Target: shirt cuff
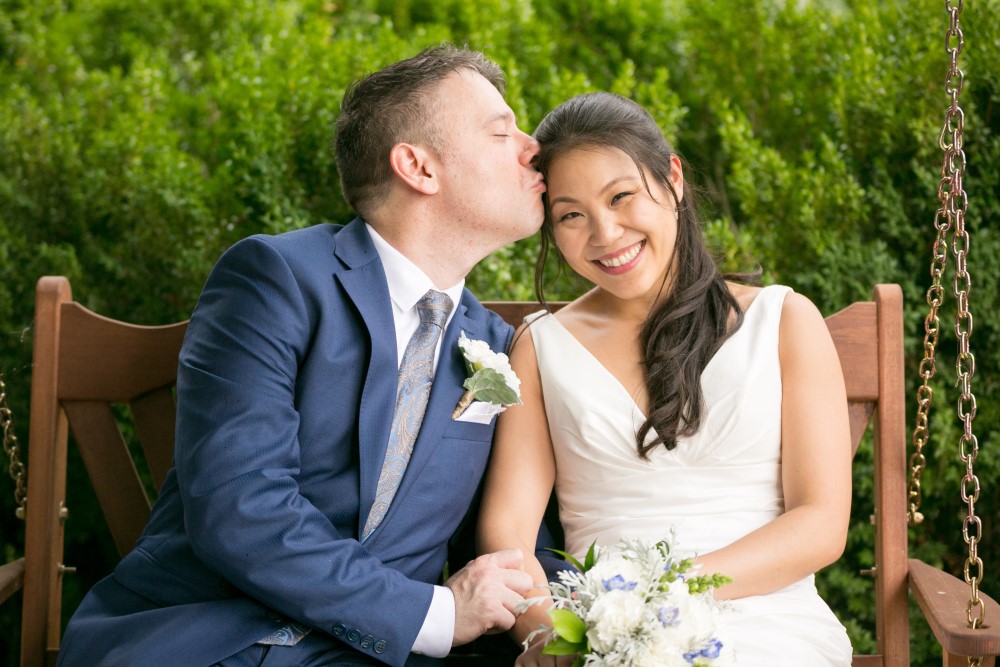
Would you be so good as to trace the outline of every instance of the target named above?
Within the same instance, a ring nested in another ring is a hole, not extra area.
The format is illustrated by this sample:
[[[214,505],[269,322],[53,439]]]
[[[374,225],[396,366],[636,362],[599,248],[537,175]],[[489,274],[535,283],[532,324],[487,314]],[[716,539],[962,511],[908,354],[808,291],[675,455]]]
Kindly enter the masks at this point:
[[[436,658],[443,658],[449,654],[454,637],[455,611],[455,603],[453,593],[446,587],[434,586],[432,600],[425,619],[412,647],[412,652]]]

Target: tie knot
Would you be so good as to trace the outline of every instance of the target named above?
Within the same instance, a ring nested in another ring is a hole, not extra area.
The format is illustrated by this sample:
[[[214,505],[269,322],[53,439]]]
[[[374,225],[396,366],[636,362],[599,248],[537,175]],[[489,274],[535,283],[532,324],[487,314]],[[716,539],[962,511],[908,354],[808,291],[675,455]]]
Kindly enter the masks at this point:
[[[433,290],[427,292],[418,302],[416,307],[422,323],[431,323],[436,325],[443,330],[445,324],[453,306],[453,302],[447,294]]]

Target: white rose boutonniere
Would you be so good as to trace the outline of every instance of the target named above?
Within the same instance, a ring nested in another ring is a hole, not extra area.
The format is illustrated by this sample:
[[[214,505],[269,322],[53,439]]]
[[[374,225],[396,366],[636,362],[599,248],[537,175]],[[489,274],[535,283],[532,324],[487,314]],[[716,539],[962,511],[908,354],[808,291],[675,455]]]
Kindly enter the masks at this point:
[[[520,404],[520,380],[511,368],[508,356],[503,353],[494,352],[485,341],[469,339],[462,331],[458,343],[462,351],[469,376],[462,385],[466,391],[452,415],[452,419],[458,419],[473,402],[482,403],[488,420],[509,406]]]

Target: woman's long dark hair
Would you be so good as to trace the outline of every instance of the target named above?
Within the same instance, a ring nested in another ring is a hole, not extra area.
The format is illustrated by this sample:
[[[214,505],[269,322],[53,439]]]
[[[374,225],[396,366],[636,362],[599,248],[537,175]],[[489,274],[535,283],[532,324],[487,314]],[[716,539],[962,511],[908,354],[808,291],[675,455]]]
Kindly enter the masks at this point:
[[[650,451],[662,443],[669,451],[676,447],[678,438],[694,435],[700,427],[704,412],[700,375],[722,344],[743,323],[743,312],[731,292],[706,247],[689,188],[685,183],[683,197],[679,198],[670,182],[672,149],[652,117],[637,103],[612,93],[591,93],[574,97],[551,111],[536,129],[535,137],[542,146],[537,166],[544,175],[555,161],[574,149],[608,147],[619,149],[628,155],[638,167],[647,191],[651,194],[647,174],[672,195],[679,218],[674,252],[664,280],[669,290],[654,305],[641,330],[644,373],[650,403],[647,418],[635,434],[639,456],[647,460]],[[554,245],[553,223],[546,198],[546,213],[535,274],[536,295],[544,305],[543,278],[549,248]],[[731,313],[736,315],[734,327],[728,326]],[[656,436],[646,442],[651,428]]]

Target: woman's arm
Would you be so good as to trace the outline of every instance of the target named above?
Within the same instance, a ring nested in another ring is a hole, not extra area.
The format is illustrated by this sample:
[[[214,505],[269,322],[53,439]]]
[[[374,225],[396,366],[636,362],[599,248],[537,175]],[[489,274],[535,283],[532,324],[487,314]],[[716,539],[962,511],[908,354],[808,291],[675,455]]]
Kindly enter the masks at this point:
[[[509,548],[520,548],[524,554],[526,569],[538,586],[525,597],[547,596],[546,579],[543,569],[534,555],[536,539],[555,478],[555,464],[545,411],[538,367],[531,335],[523,326],[515,338],[515,344],[510,355],[511,364],[521,381],[522,404],[510,407],[499,417],[486,479],[477,535],[478,550],[483,554]],[[547,613],[550,603],[531,606],[518,620],[511,632],[519,643],[541,625],[550,625]]]
[[[806,297],[790,292],[784,301],[779,332],[779,353],[782,383],[782,481],[786,512],[773,521],[728,546],[699,558],[704,573],[720,572],[732,578],[734,582],[715,590],[716,598],[727,599],[770,593],[801,579],[835,561],[843,551],[849,522],[851,495],[851,458],[850,431],[845,385],[837,353],[822,315]]]

